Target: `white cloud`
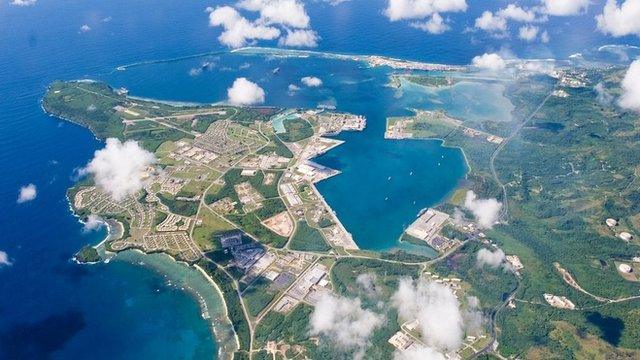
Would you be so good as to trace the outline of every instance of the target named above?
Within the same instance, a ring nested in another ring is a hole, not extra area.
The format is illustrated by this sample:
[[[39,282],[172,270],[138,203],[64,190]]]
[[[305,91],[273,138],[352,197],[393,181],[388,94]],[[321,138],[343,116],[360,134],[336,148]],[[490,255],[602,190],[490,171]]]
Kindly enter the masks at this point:
[[[290,84],[288,87],[288,91],[290,94],[290,95],[300,90],[301,88],[298,86],[294,84]]]
[[[236,79],[231,87],[227,91],[229,103],[236,105],[250,105],[264,103],[265,99],[265,93],[263,89],[255,83],[250,81],[243,77]]]
[[[599,30],[606,34],[610,34],[616,37],[624,36],[633,34],[640,37],[640,0],[624,0],[620,6],[618,6],[617,0],[608,0],[601,15],[596,16],[597,24]]]
[[[543,43],[548,43],[550,41],[550,37],[547,31],[546,30],[541,34],[540,38]]]
[[[318,87],[322,86],[323,83],[322,80],[316,77],[308,76],[301,78],[301,83],[308,87]]]
[[[464,333],[463,317],[459,307],[459,303],[451,289],[441,284],[422,279],[415,282],[408,278],[400,280],[398,289],[392,297],[392,305],[398,309],[399,317],[405,321],[418,320],[423,340],[427,346],[440,351],[450,351],[458,349],[461,345]]]
[[[34,200],[36,198],[37,194],[37,189],[35,185],[31,183],[29,184],[21,187],[19,191],[18,200],[17,198],[17,203],[22,203]]]
[[[485,228],[491,228],[498,219],[500,209],[502,208],[502,204],[494,198],[484,199],[477,199],[477,195],[471,190],[467,192],[464,207],[473,213],[479,226]]]
[[[316,47],[318,43],[319,37],[315,31],[311,30],[295,30],[293,31],[287,31],[287,35],[285,37],[281,37],[278,42],[278,46],[301,47]]]
[[[402,351],[395,350],[393,360],[444,360],[446,359],[444,355],[431,347],[418,345]]]
[[[618,103],[621,107],[639,112],[640,112],[640,60],[636,60],[630,64],[630,65],[621,84],[622,91],[623,91]]]
[[[357,276],[356,281],[357,284],[360,285],[365,292],[367,296],[372,297],[376,297],[377,293],[375,282],[377,278],[376,273],[362,273]]]
[[[526,10],[514,4],[509,4],[507,7],[500,10],[497,13],[498,16],[508,19],[510,19],[521,22],[532,22],[536,20],[536,15],[535,11],[531,10]]]
[[[534,41],[537,37],[539,32],[539,28],[536,26],[526,25],[528,26],[523,26],[519,28],[519,38],[528,42]]]
[[[494,14],[490,11],[484,11],[481,16],[475,20],[475,27],[493,34],[496,37],[507,37],[508,20],[527,23],[536,22],[544,22],[548,20],[548,16],[544,14],[539,14],[541,7],[535,7],[530,9],[526,9],[514,4],[510,4],[506,7],[499,10]],[[521,38],[531,42],[537,35],[540,28],[531,26],[522,26],[519,32]],[[535,37],[533,35],[535,28]]]
[[[88,232],[100,229],[104,226],[104,222],[102,218],[97,215],[93,214],[90,214],[83,222],[83,230],[84,232]]]
[[[310,23],[310,19],[302,3],[297,0],[242,0],[236,6],[251,11],[260,11],[260,20],[268,24],[279,24],[296,28],[308,28]]]
[[[274,27],[252,22],[241,16],[238,11],[229,6],[223,6],[215,9],[209,15],[209,23],[211,27],[222,26],[224,30],[218,38],[221,43],[230,47],[241,47],[246,45],[249,41],[260,40],[272,40],[280,36],[280,30]]]
[[[503,58],[499,55],[495,53],[486,53],[479,56],[475,56],[472,60],[472,65],[481,69],[484,69],[492,71],[498,71],[502,70],[506,67],[506,63]]]
[[[361,307],[361,302],[359,298],[352,299],[336,296],[325,292],[320,298],[313,312],[310,317],[310,334],[315,336],[320,335],[324,335],[341,348],[347,350],[351,350],[355,349],[361,357],[372,333],[376,329],[383,325],[384,317]]]
[[[505,253],[501,249],[497,249],[493,251],[484,248],[477,251],[476,261],[478,267],[488,266],[492,268],[496,268],[500,266],[505,260]]]
[[[143,178],[145,169],[156,162],[155,155],[140,147],[136,141],[129,140],[123,143],[118,139],[114,138],[107,138],[105,148],[98,150],[94,153],[94,158],[80,172],[81,175],[88,174],[93,174],[96,185],[111,196],[115,201],[119,201],[125,198],[126,196],[135,194],[143,188],[144,184]]]
[[[468,296],[467,299],[468,308],[463,311],[463,320],[465,327],[465,331],[467,335],[479,335],[485,322],[485,319],[480,309],[479,310],[480,303],[479,299],[474,296]]]
[[[467,11],[467,5],[465,0],[388,0],[388,6],[383,13],[392,21],[395,21],[407,19],[422,19],[437,13]]]
[[[9,258],[7,253],[1,250],[0,251],[0,267],[5,266],[11,266],[12,264],[12,263]]]
[[[544,60],[520,60],[518,66],[519,70],[529,72],[538,73],[549,74],[554,71],[555,67],[555,61],[551,60],[552,61]]]
[[[317,33],[309,28],[310,20],[303,3],[298,0],[242,0],[235,4],[237,8],[260,13],[259,19],[250,22],[231,6],[222,6],[215,9],[209,9],[210,26],[221,26],[225,29],[219,37],[220,42],[231,47],[241,47],[259,40],[272,40],[279,37],[278,46],[305,47],[316,47],[320,39]],[[287,35],[280,37],[285,30]]]
[[[491,11],[484,11],[480,17],[475,20],[475,27],[489,32],[502,32],[506,31],[507,27],[507,20],[503,17],[494,15]]]
[[[92,29],[89,25],[85,24],[83,24],[80,28],[80,32],[88,32],[92,30]]]
[[[613,95],[610,94],[607,90],[602,82],[600,82],[594,86],[594,91],[596,92],[597,96],[597,101],[602,104],[604,105],[608,105],[612,103],[613,99]]]
[[[543,11],[548,14],[554,16],[568,16],[577,15],[581,13],[587,9],[589,5],[590,0],[542,0],[544,7]]]
[[[468,296],[467,299],[467,301],[470,307],[473,308],[478,308],[480,304],[480,302],[478,298],[474,296]]]
[[[11,5],[18,6],[31,6],[36,4],[37,0],[12,0],[11,3]]]
[[[410,24],[412,27],[426,31],[432,34],[441,34],[449,30],[450,28],[446,23],[442,17],[438,13],[434,13],[428,21],[424,22],[415,22]]]

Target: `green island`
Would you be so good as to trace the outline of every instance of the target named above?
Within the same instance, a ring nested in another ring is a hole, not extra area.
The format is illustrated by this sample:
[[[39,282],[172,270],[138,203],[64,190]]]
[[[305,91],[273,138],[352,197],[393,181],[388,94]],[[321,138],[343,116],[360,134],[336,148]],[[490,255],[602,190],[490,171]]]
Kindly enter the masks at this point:
[[[432,247],[439,255],[432,259],[405,252],[386,253],[360,250],[313,184],[338,173],[311,161],[314,157],[340,145],[341,141],[326,136],[365,128],[363,117],[332,111],[220,105],[175,105],[129,97],[125,91],[94,81],[55,82],[49,86],[42,105],[50,114],[89,128],[100,139],[134,140],[158,159],[139,193],[116,200],[89,178],[69,190],[69,199],[76,214],[92,214],[121,223],[124,234],[105,243],[108,253],[136,249],[147,253],[162,252],[199,269],[220,290],[236,334],[234,359],[349,359],[354,352],[325,344],[308,331],[315,305],[327,294],[360,299],[364,309],[373,309],[386,319],[374,332],[362,356],[367,359],[389,359],[399,349],[423,345],[416,321],[404,321],[393,306],[379,307],[379,302],[393,296],[400,280],[427,278],[451,289],[465,311],[476,309],[487,319],[478,329],[465,331],[461,347],[448,356],[462,358],[587,358],[598,355],[632,358],[639,356],[640,317],[637,279],[620,275],[620,263],[636,267],[632,259],[638,252],[638,239],[621,240],[620,233],[640,234],[640,190],[635,186],[640,132],[637,115],[597,102],[589,84],[602,82],[615,92],[623,70],[611,68],[592,70],[566,70],[556,77],[539,75],[515,78],[504,92],[515,106],[511,123],[456,119],[443,110],[415,111],[415,116],[388,119],[386,139],[442,139],[445,145],[462,148],[470,169],[465,182],[446,202],[421,214],[401,238],[408,243]],[[499,222],[487,230],[476,227],[463,203],[468,190],[483,198],[498,198],[502,204]],[[498,246],[506,252],[509,269],[477,266],[476,253]],[[456,72],[445,76],[411,75],[410,82],[433,87],[456,86]],[[586,82],[581,86],[567,86],[567,78]],[[615,219],[617,224],[609,226],[604,219]],[[83,247],[79,254],[94,255]]]
[[[89,245],[85,245],[75,254],[74,258],[77,262],[82,263],[96,263],[102,260],[102,259],[97,250],[97,249]]]

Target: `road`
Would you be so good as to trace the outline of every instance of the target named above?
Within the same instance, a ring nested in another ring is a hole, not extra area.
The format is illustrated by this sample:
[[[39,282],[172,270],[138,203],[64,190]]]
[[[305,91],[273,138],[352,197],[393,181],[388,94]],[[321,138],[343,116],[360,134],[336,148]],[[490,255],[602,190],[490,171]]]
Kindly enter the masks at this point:
[[[490,158],[490,170],[493,177],[497,184],[501,187],[503,195],[502,196],[502,206],[500,216],[501,221],[506,221],[508,217],[508,200],[506,186],[499,179],[495,166],[495,160],[500,153],[511,140],[519,134],[520,130],[530,122],[533,118],[542,108],[550,97],[553,95],[554,88],[543,100],[529,116],[522,123],[518,124],[512,133],[495,149]]]
[[[497,157],[510,141],[518,135],[522,128],[529,124],[534,117],[543,107],[552,95],[555,88],[547,94],[543,100],[525,120],[516,126],[512,133],[500,144],[492,154],[490,160],[490,170],[493,177],[496,182],[502,189],[502,206],[500,216],[501,221],[507,221],[508,217],[508,196],[506,186],[499,179],[495,166],[495,160]],[[521,280],[517,276],[517,286],[510,292],[505,301],[501,303],[492,311],[490,325],[491,341],[486,347],[482,349],[473,356],[474,359],[484,353],[493,352],[493,345],[497,339],[497,319],[500,313],[515,296],[521,286]]]

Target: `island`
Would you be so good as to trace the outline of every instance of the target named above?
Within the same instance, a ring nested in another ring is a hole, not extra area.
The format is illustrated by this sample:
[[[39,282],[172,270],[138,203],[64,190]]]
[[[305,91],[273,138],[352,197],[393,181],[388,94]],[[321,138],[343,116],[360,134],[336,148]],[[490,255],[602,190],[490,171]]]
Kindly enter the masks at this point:
[[[86,245],[82,247],[74,257],[74,258],[78,263],[89,264],[100,262],[102,259],[97,250],[97,249],[90,245]]]
[[[120,233],[102,244],[107,254],[135,249],[147,253],[162,252],[200,271],[221,294],[235,333],[234,353],[221,355],[233,359],[352,358],[354,353],[368,359],[386,359],[429,346],[419,316],[408,316],[387,303],[397,294],[399,284],[413,284],[422,278],[451,294],[466,323],[477,318],[477,326],[461,328],[459,343],[445,354],[449,358],[473,359],[508,356],[548,358],[555,354],[581,354],[587,345],[608,354],[631,357],[639,355],[633,343],[640,323],[638,286],[634,271],[638,269],[639,193],[636,181],[638,150],[638,115],[598,101],[592,87],[599,82],[616,92],[623,69],[612,67],[582,69],[569,67],[546,73],[525,73],[506,79],[475,78],[466,67],[416,63],[378,57],[348,57],[344,59],[390,69],[389,83],[398,90],[407,84],[438,90],[470,83],[500,83],[514,107],[509,121],[478,117],[468,118],[444,108],[414,109],[411,116],[389,117],[384,137],[390,141],[437,139],[464,152],[469,174],[443,202],[421,212],[405,228],[398,242],[435,249],[435,259],[407,251],[373,251],[361,250],[314,184],[340,172],[314,162],[314,158],[342,144],[333,136],[345,131],[362,131],[367,125],[365,117],[326,109],[292,109],[173,103],[131,97],[127,92],[97,81],[60,81],[49,85],[42,107],[52,115],[88,128],[97,138],[136,142],[158,160],[144,171],[144,187],[135,194],[116,200],[87,176],[67,192],[74,212],[79,216],[96,215],[119,224]],[[310,331],[317,306],[330,296],[339,301],[355,301],[362,312],[375,311],[373,331],[365,349],[323,341],[323,334]],[[491,200],[499,211],[496,218],[486,222],[473,204],[478,199]],[[618,324],[628,329],[615,346],[604,340]],[[486,265],[479,254],[490,254],[500,261]],[[315,53],[278,50],[278,54],[307,56]],[[271,53],[269,49],[248,48],[237,51]],[[394,70],[417,71],[408,75]]]

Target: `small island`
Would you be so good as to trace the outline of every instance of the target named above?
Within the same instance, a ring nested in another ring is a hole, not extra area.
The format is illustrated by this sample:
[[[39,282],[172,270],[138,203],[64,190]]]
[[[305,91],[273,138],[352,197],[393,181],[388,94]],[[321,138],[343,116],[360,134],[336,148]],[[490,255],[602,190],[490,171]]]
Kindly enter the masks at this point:
[[[85,245],[75,254],[74,259],[77,262],[83,264],[91,264],[96,263],[101,261],[102,259],[97,250],[97,249],[89,245]]]

